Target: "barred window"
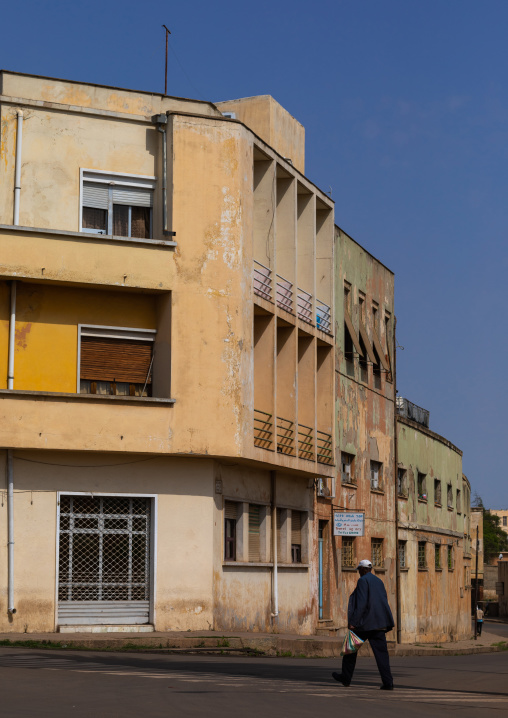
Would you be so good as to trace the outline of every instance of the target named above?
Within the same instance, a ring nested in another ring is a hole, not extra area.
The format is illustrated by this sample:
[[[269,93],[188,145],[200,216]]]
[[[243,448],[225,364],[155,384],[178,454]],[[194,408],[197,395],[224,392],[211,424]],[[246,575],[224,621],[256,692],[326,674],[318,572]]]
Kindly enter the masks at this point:
[[[426,557],[426,541],[418,541],[418,569],[423,569],[427,568]]]
[[[383,539],[373,538],[371,541],[371,547],[372,563],[374,567],[380,568],[384,566],[383,549]]]
[[[398,551],[399,567],[401,568],[405,568],[407,567],[406,562],[406,550],[407,542],[402,540],[399,540],[398,545]]]
[[[341,562],[342,568],[355,568],[354,549],[354,538],[346,537],[342,537],[342,560]]]
[[[434,500],[435,504],[440,506],[442,502],[442,497],[441,482],[439,479],[435,479],[434,482]]]
[[[453,570],[454,566],[453,546],[449,545],[448,544],[447,551],[447,562],[448,570]]]
[[[442,568],[441,563],[441,545],[436,543],[435,548],[435,568],[436,570],[440,570]]]

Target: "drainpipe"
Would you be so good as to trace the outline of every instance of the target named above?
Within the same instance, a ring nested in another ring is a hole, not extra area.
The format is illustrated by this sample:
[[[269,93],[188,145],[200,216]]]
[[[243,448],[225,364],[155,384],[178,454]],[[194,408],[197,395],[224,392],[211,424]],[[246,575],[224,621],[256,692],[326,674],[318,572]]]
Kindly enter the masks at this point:
[[[9,340],[8,355],[8,384],[7,388],[11,391],[14,387],[14,359],[15,337],[16,304],[17,286],[17,281],[12,279],[11,283],[10,306]]]
[[[14,606],[14,525],[13,502],[13,462],[12,449],[7,449],[7,480],[8,484],[7,501],[8,523],[8,613],[12,615],[17,612]]]
[[[163,148],[162,167],[162,187],[163,209],[163,234],[166,235],[174,234],[169,231],[168,224],[167,193],[167,128],[168,118],[166,114],[160,114],[152,117],[152,122],[157,125],[157,129],[162,135]]]
[[[22,146],[22,134],[23,112],[18,109],[17,116],[16,152],[15,165],[14,198],[13,225],[19,225],[19,210],[21,186],[21,168]]]
[[[272,533],[273,570],[272,579],[272,602],[273,610],[271,614],[274,624],[279,615],[278,598],[278,575],[277,552],[277,519],[276,496],[276,471],[270,471],[271,483],[271,511]]]
[[[396,402],[397,394],[396,371],[396,318],[394,315],[394,337],[393,360],[393,376],[394,398],[394,469],[395,479],[394,483],[395,497],[395,554],[396,576],[396,603],[397,643],[401,643],[401,607],[400,584],[400,571],[398,551],[398,535],[399,515],[398,492],[398,450],[397,427],[397,407]]]

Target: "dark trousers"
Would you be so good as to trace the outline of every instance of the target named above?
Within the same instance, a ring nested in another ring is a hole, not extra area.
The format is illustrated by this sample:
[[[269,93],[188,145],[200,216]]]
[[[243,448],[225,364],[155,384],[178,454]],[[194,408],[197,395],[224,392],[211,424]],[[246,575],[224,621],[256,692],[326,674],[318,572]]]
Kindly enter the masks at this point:
[[[361,639],[368,640],[372,649],[383,684],[389,686],[393,686],[393,678],[391,672],[385,632],[380,630],[362,632],[360,631],[354,631]],[[355,668],[357,656],[357,652],[350,654],[343,655],[342,668],[342,675],[346,683],[351,683]]]
[[[483,621],[477,621],[477,635],[481,635],[482,631],[483,623]]]

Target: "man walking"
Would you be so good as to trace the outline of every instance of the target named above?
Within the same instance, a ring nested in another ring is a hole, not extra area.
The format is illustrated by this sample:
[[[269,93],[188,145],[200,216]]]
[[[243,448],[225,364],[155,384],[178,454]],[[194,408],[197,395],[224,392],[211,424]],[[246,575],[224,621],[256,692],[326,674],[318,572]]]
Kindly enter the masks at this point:
[[[394,627],[393,617],[389,606],[386,592],[383,582],[377,577],[372,574],[372,563],[368,560],[361,560],[357,568],[360,575],[356,588],[350,597],[348,607],[348,620],[349,628],[363,640],[368,640],[372,649],[382,681],[381,690],[393,690],[393,680],[391,672],[385,634]],[[342,668],[342,674],[332,673],[333,678],[345,686],[350,686],[356,664],[357,652],[343,655]]]

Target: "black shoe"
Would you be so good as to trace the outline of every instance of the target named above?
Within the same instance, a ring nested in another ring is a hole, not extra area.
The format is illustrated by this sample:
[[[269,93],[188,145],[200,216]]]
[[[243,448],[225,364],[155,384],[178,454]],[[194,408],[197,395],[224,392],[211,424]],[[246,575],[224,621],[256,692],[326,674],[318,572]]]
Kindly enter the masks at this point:
[[[380,690],[393,690],[393,684],[391,685],[382,684],[380,687]]]
[[[332,677],[337,681],[346,687],[350,686],[350,682],[348,682],[343,678],[342,674],[336,673],[338,672],[332,672]]]

